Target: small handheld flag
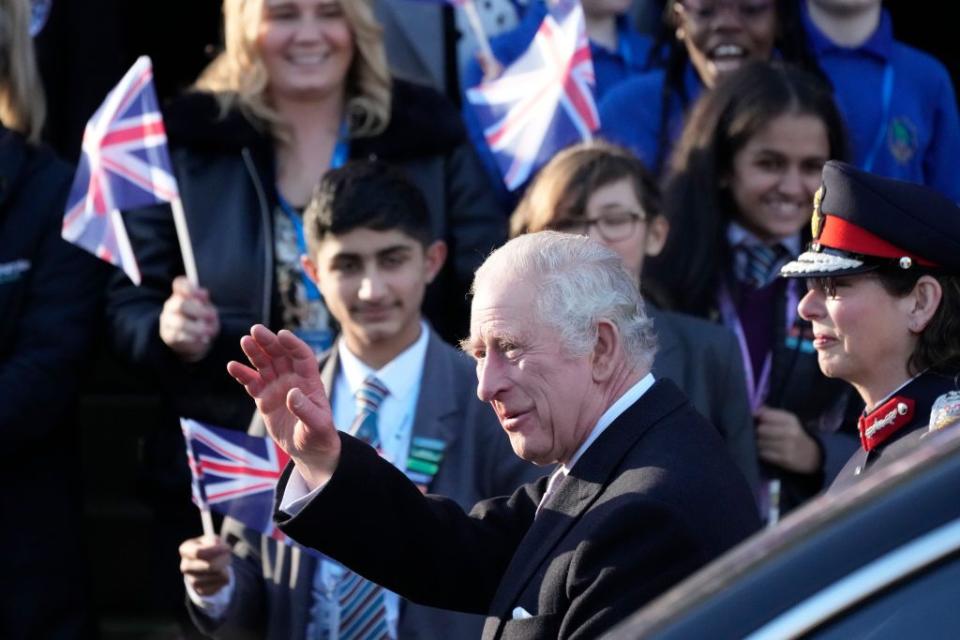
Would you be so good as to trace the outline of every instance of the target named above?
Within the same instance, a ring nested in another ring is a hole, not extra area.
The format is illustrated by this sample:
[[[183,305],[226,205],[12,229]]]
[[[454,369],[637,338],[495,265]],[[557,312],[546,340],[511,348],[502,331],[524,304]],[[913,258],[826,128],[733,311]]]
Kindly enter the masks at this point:
[[[506,186],[513,191],[522,185],[561,148],[576,142],[589,139],[600,124],[593,93],[594,73],[582,8],[577,0],[562,0],[546,15],[528,50],[496,79],[467,90],[467,97],[483,126],[486,140],[501,170]]]
[[[269,437],[252,436],[233,430],[207,425],[194,420],[181,418],[181,427],[186,441],[188,460],[193,480],[192,485],[194,502],[202,509],[206,507],[237,520],[249,527],[274,538],[283,538],[272,521],[274,493],[277,482],[290,457]]]
[[[177,209],[182,217],[178,190],[167,148],[167,138],[154,87],[151,60],[142,55],[110,93],[88,123],[84,133],[81,155],[67,202],[62,231],[62,238],[123,269],[134,283],[140,284],[140,273],[120,213],[121,209],[132,209],[165,202],[172,203],[188,276],[196,283],[196,271],[188,236],[184,242],[185,220],[176,220]]]

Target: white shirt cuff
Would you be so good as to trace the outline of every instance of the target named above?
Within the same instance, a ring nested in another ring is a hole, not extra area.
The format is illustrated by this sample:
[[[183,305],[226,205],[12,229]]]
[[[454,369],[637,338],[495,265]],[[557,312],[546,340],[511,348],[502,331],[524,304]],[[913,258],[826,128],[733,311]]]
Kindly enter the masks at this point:
[[[207,596],[201,595],[195,591],[186,579],[184,579],[187,595],[190,600],[202,613],[215,622],[221,621],[225,615],[233,595],[235,588],[235,578],[232,566],[228,566],[228,581],[226,585],[214,594]]]
[[[322,491],[326,483],[320,485],[310,491],[305,481],[295,466],[292,470],[280,502],[280,510],[290,516],[295,516],[317,495]]]

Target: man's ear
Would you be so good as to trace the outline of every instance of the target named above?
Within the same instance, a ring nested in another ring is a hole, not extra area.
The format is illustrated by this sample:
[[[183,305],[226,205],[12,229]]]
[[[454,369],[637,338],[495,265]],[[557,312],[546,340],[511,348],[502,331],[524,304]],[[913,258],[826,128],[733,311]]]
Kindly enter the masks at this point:
[[[597,326],[597,335],[592,355],[593,359],[593,380],[598,383],[608,380],[616,370],[619,363],[618,355],[621,348],[621,337],[618,329],[614,323],[606,319],[600,319]]]
[[[315,261],[306,254],[302,254],[300,259],[302,268],[312,282],[319,287],[318,269]]]
[[[912,300],[912,308],[908,310],[909,316],[909,328],[912,333],[919,334],[927,327],[940,305],[943,293],[940,282],[930,275],[923,275],[917,281],[908,299]]]
[[[425,274],[427,284],[431,283],[439,272],[445,262],[447,255],[447,246],[445,242],[441,240],[436,240],[425,248]]]
[[[644,251],[646,256],[651,257],[659,255],[665,245],[669,232],[670,224],[664,215],[657,215],[648,220]]]

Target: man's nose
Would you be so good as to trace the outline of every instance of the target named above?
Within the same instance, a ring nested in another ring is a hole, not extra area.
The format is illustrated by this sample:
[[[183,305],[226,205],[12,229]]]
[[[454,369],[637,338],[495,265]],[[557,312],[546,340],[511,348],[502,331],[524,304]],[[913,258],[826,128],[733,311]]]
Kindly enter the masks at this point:
[[[478,380],[477,391],[477,395],[480,400],[485,402],[489,402],[496,398],[507,386],[507,380],[503,363],[495,355],[489,356],[477,362],[477,376]]]

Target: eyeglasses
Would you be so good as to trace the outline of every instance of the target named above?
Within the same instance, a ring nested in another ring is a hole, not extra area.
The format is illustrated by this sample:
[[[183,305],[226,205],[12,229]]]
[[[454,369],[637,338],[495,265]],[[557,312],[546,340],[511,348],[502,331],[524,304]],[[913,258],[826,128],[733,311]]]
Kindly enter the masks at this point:
[[[806,286],[808,291],[817,291],[822,292],[825,297],[832,298],[836,297],[836,279],[828,276],[829,277],[818,277],[806,278]]]
[[[749,20],[758,18],[764,15],[774,7],[774,0],[678,0],[677,4],[691,19],[701,22],[705,22],[713,19],[721,9],[728,9],[733,10],[736,16],[742,20]]]
[[[628,238],[635,232],[638,223],[646,220],[646,215],[636,212],[623,211],[606,213],[595,219],[588,218],[559,220],[548,226],[549,229],[561,232],[589,236],[591,228],[595,226],[603,239],[608,242],[615,242]]]
[[[873,272],[865,272],[867,273],[854,274],[846,276],[835,276],[813,277],[806,279],[807,291],[816,290],[822,292],[825,297],[830,298],[836,298],[838,287],[851,285],[858,281],[877,277],[877,274]]]

